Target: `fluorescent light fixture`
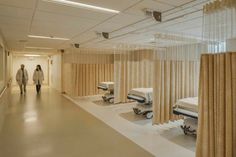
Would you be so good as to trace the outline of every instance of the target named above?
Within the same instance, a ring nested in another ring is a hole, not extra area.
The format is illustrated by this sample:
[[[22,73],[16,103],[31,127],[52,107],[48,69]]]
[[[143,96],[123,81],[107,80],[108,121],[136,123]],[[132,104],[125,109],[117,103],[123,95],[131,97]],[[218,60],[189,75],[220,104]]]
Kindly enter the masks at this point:
[[[42,47],[24,47],[27,49],[40,49],[47,50],[52,49],[54,48]]]
[[[54,37],[52,35],[51,37],[49,36],[44,36],[32,35],[28,35],[28,37],[33,38],[46,39],[59,40],[71,40],[67,38]]]
[[[116,10],[100,7],[98,6],[95,6],[87,4],[76,2],[71,1],[67,0],[42,0],[44,1],[53,3],[67,6],[80,8],[84,8],[96,10],[106,12],[115,13],[117,14],[121,12]]]
[[[26,54],[23,56],[30,57],[38,57],[42,55],[30,54]]]
[[[25,121],[25,123],[33,122],[37,121],[37,117],[31,117],[27,118],[23,121]]]

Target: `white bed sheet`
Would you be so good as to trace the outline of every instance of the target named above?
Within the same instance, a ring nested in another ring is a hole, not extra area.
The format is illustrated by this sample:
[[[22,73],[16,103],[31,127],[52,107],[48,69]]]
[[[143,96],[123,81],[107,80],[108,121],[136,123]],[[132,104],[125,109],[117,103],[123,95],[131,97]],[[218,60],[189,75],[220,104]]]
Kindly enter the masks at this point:
[[[134,89],[130,90],[128,94],[137,96],[145,98],[146,102],[151,102],[152,101],[153,89],[154,88],[132,88]]]
[[[114,88],[114,82],[100,82],[98,86],[100,86],[108,89],[109,90],[113,90]]]
[[[176,102],[175,107],[189,111],[190,111],[198,113],[198,97],[191,97],[187,98],[181,99]]]

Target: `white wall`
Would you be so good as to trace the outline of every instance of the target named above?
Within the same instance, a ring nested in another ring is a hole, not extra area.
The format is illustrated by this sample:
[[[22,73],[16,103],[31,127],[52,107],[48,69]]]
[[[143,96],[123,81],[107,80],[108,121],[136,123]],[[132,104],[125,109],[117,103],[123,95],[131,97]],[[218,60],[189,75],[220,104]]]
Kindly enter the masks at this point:
[[[15,78],[18,69],[19,69],[21,64],[24,64],[26,69],[28,72],[29,79],[28,84],[29,85],[33,85],[33,81],[32,79],[34,70],[36,69],[36,65],[40,64],[44,73],[44,80],[43,84],[48,85],[49,83],[49,66],[48,57],[46,56],[35,57],[19,56],[13,56],[12,60],[13,64],[12,69],[12,74],[13,78],[12,83],[13,85],[17,85]]]
[[[232,51],[236,52],[236,39],[228,39],[226,43],[227,51]]]
[[[61,72],[62,68],[61,70],[62,59],[61,54],[59,54],[51,56],[50,61],[50,86],[55,89],[61,92],[62,88],[61,90],[62,87],[61,86],[62,82],[60,81],[62,81],[61,76]]]
[[[6,71],[6,59],[5,61],[6,55],[5,50],[6,50],[3,38],[1,34],[0,35],[0,92],[2,91],[6,83],[7,82],[5,77]]]
[[[6,85],[8,81],[9,77],[8,75],[7,77],[7,70],[9,67],[8,61],[9,57],[6,53],[6,46],[3,38],[1,32],[0,33],[0,44],[2,48],[1,47],[0,54],[0,76],[1,74],[0,83],[0,93],[2,93],[2,91]],[[5,117],[8,102],[7,101],[7,93],[3,93],[2,97],[0,97],[0,131],[1,131]]]

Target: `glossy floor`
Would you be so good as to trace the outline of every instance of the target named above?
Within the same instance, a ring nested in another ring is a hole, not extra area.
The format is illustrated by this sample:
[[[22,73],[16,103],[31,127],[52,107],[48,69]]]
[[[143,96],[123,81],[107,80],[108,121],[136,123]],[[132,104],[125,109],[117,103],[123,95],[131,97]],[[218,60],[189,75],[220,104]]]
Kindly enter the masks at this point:
[[[4,125],[0,135],[0,156],[3,157],[101,157],[148,157],[153,155],[113,129],[81,108],[77,106],[54,90],[44,89],[40,95],[37,95],[33,89],[27,91],[27,95],[20,95],[18,91],[12,91],[6,116]]]
[[[185,136],[180,127],[183,122],[182,120],[177,121],[162,125],[152,125],[152,121],[146,119],[142,116],[135,115],[131,108],[135,106],[135,103],[117,104],[113,105],[111,104],[103,103],[101,96],[79,97],[71,98],[67,96],[66,97],[76,103],[80,107],[92,114],[99,119],[116,130],[120,133],[128,138],[146,150],[158,157],[195,157],[195,152],[196,138],[192,136]]]

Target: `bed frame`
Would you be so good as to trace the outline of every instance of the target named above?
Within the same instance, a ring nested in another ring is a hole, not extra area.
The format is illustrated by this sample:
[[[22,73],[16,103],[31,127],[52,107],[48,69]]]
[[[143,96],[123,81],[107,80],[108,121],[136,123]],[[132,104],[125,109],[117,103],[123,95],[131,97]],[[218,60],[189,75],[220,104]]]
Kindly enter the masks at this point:
[[[138,115],[144,115],[147,119],[151,119],[153,116],[153,112],[151,108],[152,104],[152,102],[146,102],[146,99],[143,97],[138,96],[130,94],[128,94],[127,97],[128,99],[137,101],[138,102],[137,106],[133,108],[134,113]]]

